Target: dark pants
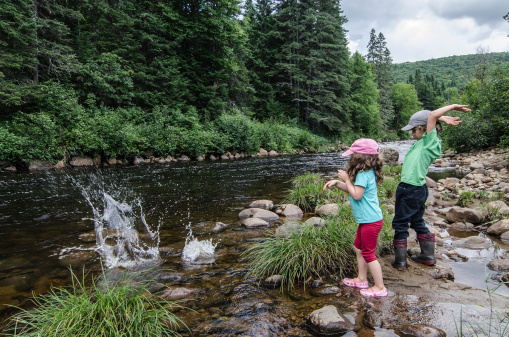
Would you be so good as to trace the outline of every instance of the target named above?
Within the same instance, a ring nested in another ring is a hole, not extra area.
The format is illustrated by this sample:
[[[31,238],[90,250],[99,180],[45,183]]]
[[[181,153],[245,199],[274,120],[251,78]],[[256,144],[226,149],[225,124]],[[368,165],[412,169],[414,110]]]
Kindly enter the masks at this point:
[[[417,234],[426,234],[430,232],[425,223],[423,217],[425,209],[425,204],[429,193],[426,184],[419,186],[415,186],[401,182],[398,186],[396,192],[395,211],[395,215],[392,222],[392,227],[395,231],[394,239],[399,240],[408,238],[409,235],[408,231],[409,227],[415,230]]]

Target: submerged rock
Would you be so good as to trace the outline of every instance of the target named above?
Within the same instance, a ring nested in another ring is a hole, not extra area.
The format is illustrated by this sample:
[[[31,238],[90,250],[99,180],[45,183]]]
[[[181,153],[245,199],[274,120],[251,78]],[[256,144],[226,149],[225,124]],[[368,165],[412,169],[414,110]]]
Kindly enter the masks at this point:
[[[415,337],[446,337],[446,333],[442,330],[431,325],[427,324],[421,324],[410,324],[404,325],[395,330],[400,336]]]

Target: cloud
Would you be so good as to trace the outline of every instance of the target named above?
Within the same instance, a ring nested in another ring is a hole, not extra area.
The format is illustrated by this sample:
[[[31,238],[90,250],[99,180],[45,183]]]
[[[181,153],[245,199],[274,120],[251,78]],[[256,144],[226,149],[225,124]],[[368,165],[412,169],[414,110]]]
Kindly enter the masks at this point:
[[[358,51],[365,55],[367,51],[367,45],[371,28],[375,29],[377,33],[383,33],[392,56],[395,63],[406,62],[457,55],[474,54],[479,47],[492,52],[509,52],[509,23],[502,18],[509,10],[506,0],[485,0],[481,6],[478,0],[418,0],[410,1],[396,0],[392,1],[382,0],[343,0],[342,5],[343,13],[349,20],[344,26],[348,30],[349,48],[351,52]]]

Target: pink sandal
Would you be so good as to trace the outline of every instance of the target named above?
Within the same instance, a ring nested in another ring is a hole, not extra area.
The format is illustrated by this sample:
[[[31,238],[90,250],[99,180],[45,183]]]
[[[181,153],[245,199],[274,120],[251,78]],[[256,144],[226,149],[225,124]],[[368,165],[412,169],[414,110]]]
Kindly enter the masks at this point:
[[[343,284],[350,287],[354,287],[358,288],[365,289],[369,287],[368,281],[364,282],[356,282],[355,279],[344,278],[342,282],[343,282]]]
[[[360,290],[360,294],[365,297],[386,297],[387,295],[387,290],[385,287],[383,290],[376,292],[372,289],[374,288],[370,288],[371,292],[367,292],[369,291],[366,289],[364,289]]]

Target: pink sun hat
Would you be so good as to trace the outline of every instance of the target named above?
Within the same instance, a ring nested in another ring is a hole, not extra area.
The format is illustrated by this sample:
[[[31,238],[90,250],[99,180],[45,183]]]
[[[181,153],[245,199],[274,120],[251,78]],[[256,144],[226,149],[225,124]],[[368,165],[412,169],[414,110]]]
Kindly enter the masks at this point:
[[[342,155],[343,156],[348,156],[352,154],[352,153],[365,154],[375,155],[379,154],[379,148],[377,143],[375,140],[367,138],[360,138],[362,139],[357,139],[352,145],[349,150],[345,151]]]

